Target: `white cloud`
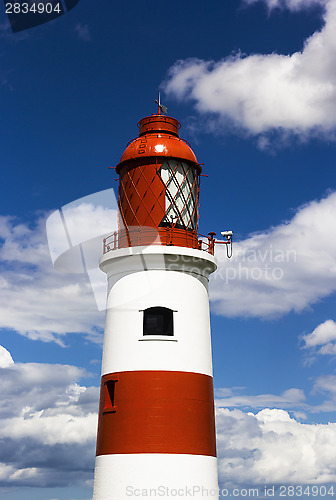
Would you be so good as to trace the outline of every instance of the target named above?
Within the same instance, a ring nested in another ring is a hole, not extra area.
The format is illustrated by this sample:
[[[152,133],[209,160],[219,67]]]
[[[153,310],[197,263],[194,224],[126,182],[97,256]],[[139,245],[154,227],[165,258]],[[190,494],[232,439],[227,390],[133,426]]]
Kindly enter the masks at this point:
[[[336,424],[303,424],[290,417],[286,411],[278,409],[264,409],[256,414],[251,413],[247,414],[239,410],[217,409],[217,432],[219,463],[219,473],[220,483],[228,487],[240,485],[291,484],[324,484],[336,481],[336,449],[334,445],[336,437]]]
[[[217,245],[215,252],[218,262],[218,269],[210,281],[210,297],[214,311],[225,316],[266,317],[280,316],[291,311],[299,312],[336,291],[336,233],[331,230],[335,225],[336,215],[336,193],[332,193],[318,201],[313,201],[298,209],[295,215],[291,220],[264,232],[252,235],[245,240],[234,243],[232,260],[227,259],[225,250],[222,245]]]
[[[336,375],[322,375],[317,378],[314,383],[313,387],[312,394],[316,394],[323,395],[324,399],[321,404],[315,407],[313,411],[320,412],[335,412],[336,408]]]
[[[46,222],[46,227],[50,254],[53,262],[57,269],[69,272],[83,272],[83,265],[81,257],[82,252],[85,258],[85,267],[88,268],[96,267],[102,252],[102,248],[103,236],[112,233],[118,229],[118,206],[113,189],[107,189],[81,198],[63,206],[61,209],[54,212],[49,216]],[[63,253],[70,254],[68,259],[65,263],[60,262]],[[83,246],[81,252],[79,245]],[[73,258],[70,257],[73,252],[74,254]],[[92,243],[95,243],[92,249]]]
[[[6,368],[12,365],[14,362],[11,355],[7,349],[6,349],[2,346],[0,346],[0,368]]]
[[[107,285],[106,275],[102,273],[98,267],[98,263],[102,254],[103,238],[112,234],[118,230],[118,212],[117,203],[113,189],[107,189],[84,197],[66,205],[51,214],[46,221],[46,226],[49,249],[54,267],[59,271],[69,273],[87,273],[98,309],[104,311],[106,307]]]
[[[87,484],[92,481],[99,391],[97,387],[85,387],[79,383],[81,378],[87,375],[85,371],[74,366],[30,363],[17,363],[0,369],[1,384],[0,389],[0,488],[7,488],[27,486],[36,487],[56,487]],[[220,482],[227,487],[239,485],[284,484],[320,484],[336,480],[336,450],[334,444],[336,437],[336,423],[325,425],[301,424],[282,409],[264,409],[256,414],[221,408],[217,408],[217,428]],[[290,388],[279,397],[273,396],[280,403],[300,404],[303,400],[302,391]],[[328,393],[335,388],[335,379],[321,378],[315,382],[316,390]],[[221,396],[230,396],[236,389],[219,390]],[[255,397],[254,402],[270,401],[271,396]]]
[[[303,347],[304,349],[311,348],[315,348],[322,345],[317,352],[320,354],[336,354],[336,323],[332,320],[328,320],[323,323],[317,326],[312,333],[302,336],[301,338],[304,343]]]
[[[197,111],[209,118],[208,125],[212,131],[237,128],[258,137],[260,148],[267,148],[270,140],[269,134],[275,130],[281,133],[283,138],[291,134],[297,135],[304,139],[313,136],[335,138],[336,116],[336,71],[334,62],[336,55],[336,3],[328,0],[324,14],[324,27],[305,41],[302,51],[287,55],[273,53],[244,55],[240,52],[216,62],[197,59],[178,60],[170,69],[164,87],[167,94],[181,100],[189,99],[194,102]],[[287,1],[286,6],[294,9],[303,6],[303,1]],[[268,1],[269,7],[284,4],[277,1]],[[314,4],[305,0],[305,4]]]
[[[335,412],[336,408],[336,375],[324,375],[318,377],[314,380],[312,389],[309,394],[316,396],[320,396],[321,402],[313,404],[307,401],[305,393],[302,389],[296,388],[291,388],[284,391],[279,395],[275,394],[264,394],[252,395],[243,393],[246,388],[239,387],[229,388],[220,388],[215,390],[215,404],[217,409],[222,408],[240,408],[245,410],[255,410],[267,408],[284,409],[289,411],[299,420],[306,420],[308,416],[313,414]]]
[[[332,396],[332,397],[336,402],[336,376],[334,375],[329,375],[325,376],[321,376],[317,378],[314,384],[314,388],[313,391],[316,392],[322,392],[327,393]]]
[[[237,407],[250,408],[264,408],[268,406],[283,408],[289,408],[306,406],[305,403],[305,396],[303,390],[296,388],[292,388],[285,391],[280,395],[268,394],[264,394],[253,396],[241,394],[236,394],[237,391],[233,391],[228,389],[219,389],[216,393],[216,407],[219,408]],[[226,393],[225,391],[231,391]]]
[[[17,363],[0,369],[1,384],[0,389],[0,487],[32,486],[49,487],[76,484],[82,485],[87,481],[91,481],[93,476],[98,403],[99,393],[98,388],[79,385],[80,378],[87,375],[85,371],[74,366],[30,363],[25,364]]]
[[[0,217],[0,269],[2,273],[0,280],[0,328],[12,329],[33,340],[52,341],[64,346],[64,336],[68,333],[83,333],[90,341],[101,342],[105,315],[107,288],[106,274],[98,268],[99,260],[103,252],[103,237],[117,230],[117,203],[112,188],[75,201],[52,213],[48,218],[41,217],[32,225],[24,224],[12,217]]]
[[[0,328],[12,329],[21,334],[33,340],[52,341],[63,344],[63,338],[66,333],[82,333],[92,341],[101,342],[104,322],[104,314],[98,312],[88,277],[84,274],[78,275],[59,273],[54,269],[50,258],[45,230],[45,218],[41,217],[32,225],[24,224],[12,217],[0,217],[0,266],[2,277],[0,285]]]

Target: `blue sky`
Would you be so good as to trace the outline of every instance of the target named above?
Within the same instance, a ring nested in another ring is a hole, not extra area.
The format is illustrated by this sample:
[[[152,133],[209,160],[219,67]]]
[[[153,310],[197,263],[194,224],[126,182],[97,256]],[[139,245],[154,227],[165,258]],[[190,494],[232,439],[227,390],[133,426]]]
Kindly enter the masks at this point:
[[[117,187],[115,172],[107,167],[116,165],[128,141],[137,135],[137,120],[154,112],[158,90],[169,114],[182,122],[181,136],[190,142],[206,174],[201,183],[200,232],[234,230],[234,257],[227,261],[220,246],[217,250],[219,269],[210,282],[214,371],[216,394],[220,485],[227,488],[272,485],[328,485],[336,481],[336,327],[335,320],[336,260],[335,222],[336,218],[335,165],[336,143],[336,6],[332,0],[234,0],[150,2],[145,3],[81,0],[73,10],[53,22],[12,35],[3,7],[0,13],[1,184],[0,251],[0,401],[0,494],[6,500],[84,500],[91,499],[104,312],[98,311],[87,274],[58,273],[50,258],[46,230],[46,217],[66,204],[101,191]]]

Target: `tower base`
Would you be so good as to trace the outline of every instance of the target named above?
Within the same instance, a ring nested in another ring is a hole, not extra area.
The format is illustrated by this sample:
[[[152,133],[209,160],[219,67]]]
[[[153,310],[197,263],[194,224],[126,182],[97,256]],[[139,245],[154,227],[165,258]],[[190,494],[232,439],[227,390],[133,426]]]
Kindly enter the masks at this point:
[[[197,455],[175,454],[133,454],[101,455],[96,457],[95,470],[95,478],[93,500],[128,500],[132,498],[149,498],[153,500],[175,497],[214,500],[218,500],[218,488],[217,461],[216,457]]]

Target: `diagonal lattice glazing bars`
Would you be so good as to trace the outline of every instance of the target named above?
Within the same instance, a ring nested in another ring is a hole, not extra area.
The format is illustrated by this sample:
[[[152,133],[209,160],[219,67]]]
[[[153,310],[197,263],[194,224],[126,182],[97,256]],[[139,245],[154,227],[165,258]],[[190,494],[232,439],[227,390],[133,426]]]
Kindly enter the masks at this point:
[[[198,203],[198,176],[195,168],[184,162],[179,162],[175,160],[165,160],[160,169],[160,175],[166,187],[165,202],[165,213],[162,224],[171,224],[175,227],[181,227],[197,231],[197,227],[198,219],[197,215]]]

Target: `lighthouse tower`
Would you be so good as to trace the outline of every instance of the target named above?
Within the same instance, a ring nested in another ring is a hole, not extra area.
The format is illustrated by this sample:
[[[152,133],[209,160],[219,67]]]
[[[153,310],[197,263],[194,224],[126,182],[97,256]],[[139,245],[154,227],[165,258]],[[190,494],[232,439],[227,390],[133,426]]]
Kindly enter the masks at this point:
[[[107,310],[103,356],[93,500],[123,500],[132,497],[159,498],[172,496],[217,499],[218,491],[208,287],[209,276],[216,268],[213,233],[206,240],[198,235],[199,182],[201,167],[189,145],[179,137],[180,124],[177,120],[161,113],[161,106],[159,102],[158,113],[139,120],[139,136],[128,144],[116,169],[119,179],[119,231],[104,240],[104,252],[99,267],[107,274],[108,284]]]

